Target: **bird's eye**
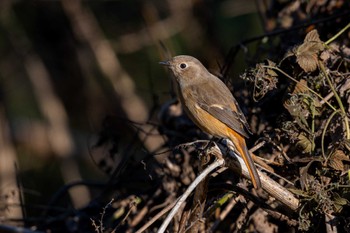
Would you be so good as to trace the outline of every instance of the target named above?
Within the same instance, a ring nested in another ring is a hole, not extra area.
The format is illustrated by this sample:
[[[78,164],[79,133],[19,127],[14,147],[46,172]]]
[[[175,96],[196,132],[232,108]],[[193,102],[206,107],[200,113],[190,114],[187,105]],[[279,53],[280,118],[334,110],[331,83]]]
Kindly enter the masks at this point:
[[[188,66],[184,63],[181,63],[180,66],[181,69],[184,69]]]

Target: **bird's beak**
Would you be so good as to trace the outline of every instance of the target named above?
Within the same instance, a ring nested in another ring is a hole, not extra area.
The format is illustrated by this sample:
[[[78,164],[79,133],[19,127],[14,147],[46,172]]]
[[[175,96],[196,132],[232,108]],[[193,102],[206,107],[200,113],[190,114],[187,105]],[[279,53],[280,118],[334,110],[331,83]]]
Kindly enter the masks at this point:
[[[163,61],[159,62],[159,64],[166,66],[170,66],[170,61]]]

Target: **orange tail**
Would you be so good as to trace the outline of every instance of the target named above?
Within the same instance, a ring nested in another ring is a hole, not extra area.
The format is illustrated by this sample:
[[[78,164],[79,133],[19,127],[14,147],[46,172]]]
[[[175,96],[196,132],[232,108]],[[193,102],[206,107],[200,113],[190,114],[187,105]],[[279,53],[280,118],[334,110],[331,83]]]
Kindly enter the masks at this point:
[[[236,148],[242,157],[248,169],[254,188],[258,189],[259,188],[261,187],[261,183],[260,178],[257,172],[255,165],[251,156],[247,148],[245,143],[245,139],[240,135],[234,132],[234,135],[232,135],[231,134],[230,139],[234,144]]]

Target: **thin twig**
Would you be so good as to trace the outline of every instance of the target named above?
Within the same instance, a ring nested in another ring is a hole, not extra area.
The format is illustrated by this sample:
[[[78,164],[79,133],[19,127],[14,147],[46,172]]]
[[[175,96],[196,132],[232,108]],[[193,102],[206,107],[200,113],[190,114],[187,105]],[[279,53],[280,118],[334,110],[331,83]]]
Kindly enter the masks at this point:
[[[243,208],[240,214],[236,220],[235,228],[233,232],[238,232],[242,231],[242,228],[245,223],[246,225],[246,223],[249,219],[248,215],[250,210],[253,208],[255,202],[249,201],[245,207],[246,208]]]
[[[158,231],[158,233],[164,233],[166,229],[170,222],[181,206],[187,198],[201,181],[212,171],[218,167],[223,165],[225,163],[224,159],[217,159],[210,165],[194,180],[181,197],[177,200],[175,205],[162,224]]]
[[[134,233],[140,233],[144,231],[156,221],[162,216],[169,211],[175,206],[176,202],[174,202],[172,203],[163,209],[150,220],[138,230]]]
[[[214,223],[210,229],[210,232],[215,232],[220,223],[224,220],[229,213],[238,202],[240,198],[240,196],[235,197],[237,198],[232,198],[225,208],[221,213],[219,217]]]

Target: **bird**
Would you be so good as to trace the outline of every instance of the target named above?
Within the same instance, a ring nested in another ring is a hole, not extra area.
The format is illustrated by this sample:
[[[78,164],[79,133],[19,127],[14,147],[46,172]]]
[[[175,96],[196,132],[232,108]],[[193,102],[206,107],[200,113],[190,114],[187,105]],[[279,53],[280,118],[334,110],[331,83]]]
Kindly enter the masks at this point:
[[[203,131],[215,137],[228,139],[232,141],[236,149],[243,159],[248,169],[254,188],[259,189],[261,186],[260,178],[252,158],[247,148],[245,140],[251,133],[249,125],[245,117],[233,95],[227,86],[217,77],[209,72],[198,59],[187,55],[180,55],[159,63],[169,68],[175,80],[175,84],[176,92],[185,112],[194,123]]]

